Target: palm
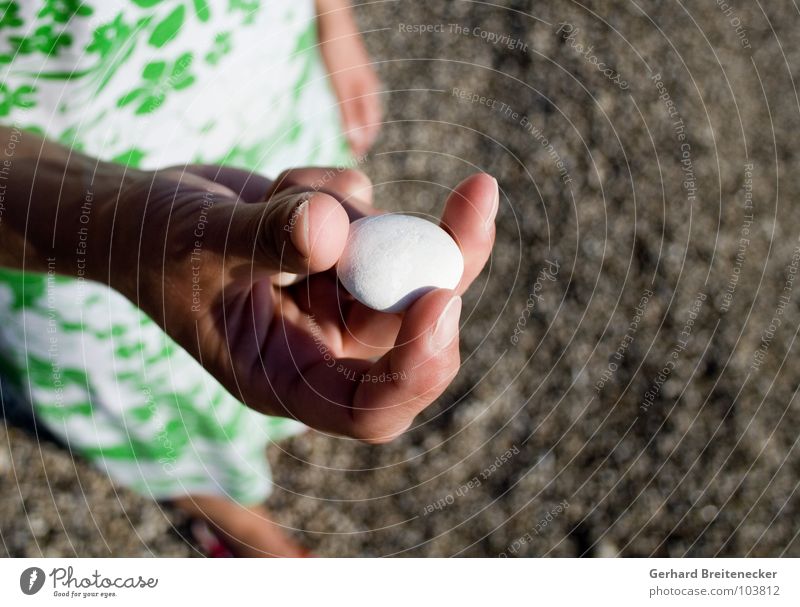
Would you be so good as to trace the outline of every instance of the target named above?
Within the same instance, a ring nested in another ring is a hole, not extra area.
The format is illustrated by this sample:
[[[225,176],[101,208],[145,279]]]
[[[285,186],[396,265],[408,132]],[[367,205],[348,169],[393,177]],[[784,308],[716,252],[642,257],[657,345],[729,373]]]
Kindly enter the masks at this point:
[[[212,310],[198,321],[197,348],[188,348],[232,393],[254,408],[270,414],[294,417],[313,427],[376,442],[388,440],[407,428],[415,416],[442,392],[458,370],[458,339],[432,347],[432,333],[454,293],[437,289],[420,298],[405,314],[385,314],[368,309],[348,295],[340,286],[332,269],[335,257],[324,264],[327,270],[298,271],[309,275],[288,286],[281,286],[283,263],[260,263],[257,258],[223,257],[222,266],[209,274],[226,276]],[[457,293],[463,292],[481,270],[490,253],[494,235],[493,219],[497,209],[496,184],[486,175],[476,175],[462,183],[450,196],[442,222],[462,249],[465,260],[465,272]],[[192,167],[189,171],[230,188],[244,202],[265,213],[271,201],[297,190],[312,191],[324,169],[297,169],[283,174],[275,183],[238,171],[213,167]],[[324,192],[332,194],[350,219],[376,212],[371,205],[371,186],[362,174],[347,170],[325,184]],[[326,224],[321,241],[335,228]]]

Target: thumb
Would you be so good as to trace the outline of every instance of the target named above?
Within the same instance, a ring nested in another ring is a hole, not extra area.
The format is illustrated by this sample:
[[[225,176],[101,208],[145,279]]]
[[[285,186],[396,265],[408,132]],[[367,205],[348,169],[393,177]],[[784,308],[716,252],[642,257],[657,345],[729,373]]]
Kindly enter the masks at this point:
[[[349,221],[346,211],[336,199],[325,193],[313,191],[292,191],[279,194],[262,203],[240,205],[234,216],[229,242],[238,256],[243,258],[248,263],[254,264],[276,273],[284,272],[302,274],[316,273],[329,269],[337,262],[345,245],[349,230]]]

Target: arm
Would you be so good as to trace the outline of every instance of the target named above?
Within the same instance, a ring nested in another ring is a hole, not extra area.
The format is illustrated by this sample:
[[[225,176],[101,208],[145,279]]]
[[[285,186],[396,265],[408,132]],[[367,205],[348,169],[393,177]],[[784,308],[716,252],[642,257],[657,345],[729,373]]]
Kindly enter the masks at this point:
[[[372,185],[363,173],[319,168],[296,169],[285,172],[274,182],[248,172],[218,166],[192,166],[137,172],[100,161],[26,133],[3,128],[1,143],[15,148],[0,185],[5,185],[0,231],[0,259],[4,265],[28,271],[44,271],[53,260],[59,273],[93,279],[118,290],[157,322],[167,334],[192,355],[240,401],[261,412],[295,418],[319,430],[382,443],[407,430],[416,415],[440,396],[459,368],[458,328],[460,300],[456,295],[466,289],[488,259],[494,236],[494,220],[499,199],[496,181],[484,174],[474,175],[455,188],[449,198],[442,222],[462,248],[466,271],[456,293],[440,289],[423,296],[403,315],[380,314],[341,294],[333,268],[343,250],[351,217],[379,212],[371,207]],[[278,286],[282,271],[308,276],[303,282],[285,288]],[[355,381],[353,377],[402,377],[401,381],[382,383]],[[316,187],[329,174],[324,193]]]
[[[104,224],[115,199],[122,188],[143,174],[109,163],[101,162],[30,133],[3,125],[0,129],[0,205],[0,265],[31,271],[45,271],[48,257],[58,259],[57,272],[74,276],[81,274],[93,279],[100,279],[108,254],[108,240],[102,229],[92,229],[92,225]],[[87,256],[73,255],[84,228]],[[90,219],[81,219],[81,208]]]
[[[348,140],[356,156],[365,154],[373,144],[379,132],[382,119],[380,96],[380,84],[354,18],[349,0],[317,0],[318,29],[321,54],[334,91],[339,102],[343,126]]]

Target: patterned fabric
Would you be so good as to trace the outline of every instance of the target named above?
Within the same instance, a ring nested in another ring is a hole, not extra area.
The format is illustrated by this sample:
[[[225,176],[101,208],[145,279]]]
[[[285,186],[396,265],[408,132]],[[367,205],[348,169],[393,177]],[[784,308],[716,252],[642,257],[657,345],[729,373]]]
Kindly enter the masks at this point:
[[[145,169],[189,162],[228,164],[272,175],[289,166],[342,164],[348,159],[335,102],[328,89],[318,52],[312,2],[267,0],[0,0],[0,122],[38,132],[91,155]],[[289,420],[262,416],[241,405],[141,312],[116,292],[94,283],[57,277],[54,266],[46,275],[0,270],[0,370],[30,397],[40,421],[78,453],[91,460],[118,482],[157,499],[192,493],[225,495],[243,503],[257,503],[268,495],[271,481],[264,451],[267,443],[297,432],[303,426]]]

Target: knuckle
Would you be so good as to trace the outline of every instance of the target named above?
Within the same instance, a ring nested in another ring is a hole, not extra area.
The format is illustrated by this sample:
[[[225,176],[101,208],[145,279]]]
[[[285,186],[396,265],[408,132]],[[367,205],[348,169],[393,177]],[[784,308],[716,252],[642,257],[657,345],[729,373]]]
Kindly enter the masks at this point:
[[[277,189],[281,189],[289,186],[293,184],[292,177],[294,169],[288,169],[283,171],[276,177],[274,181],[274,185]]]
[[[274,257],[273,237],[270,231],[268,218],[265,213],[252,213],[246,224],[244,237],[244,241],[252,246],[255,254],[259,258],[272,261]]]
[[[385,414],[377,411],[373,411],[355,418],[352,429],[352,437],[366,444],[373,445],[383,445],[394,441],[408,429],[412,420],[387,419]]]
[[[334,189],[346,194],[364,199],[368,198],[372,187],[372,183],[369,177],[363,172],[357,169],[348,168],[344,170],[336,177]]]

